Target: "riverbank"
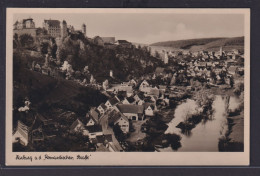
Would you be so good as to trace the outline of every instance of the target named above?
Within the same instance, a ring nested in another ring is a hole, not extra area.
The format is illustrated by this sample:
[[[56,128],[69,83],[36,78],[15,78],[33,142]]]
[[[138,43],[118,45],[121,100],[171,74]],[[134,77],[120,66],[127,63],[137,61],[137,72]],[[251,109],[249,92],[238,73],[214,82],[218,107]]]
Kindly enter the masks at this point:
[[[225,138],[220,139],[219,144],[219,151],[225,151],[240,152],[244,151],[244,113],[243,111],[238,115],[234,116],[230,116],[227,118],[228,122],[228,131]]]

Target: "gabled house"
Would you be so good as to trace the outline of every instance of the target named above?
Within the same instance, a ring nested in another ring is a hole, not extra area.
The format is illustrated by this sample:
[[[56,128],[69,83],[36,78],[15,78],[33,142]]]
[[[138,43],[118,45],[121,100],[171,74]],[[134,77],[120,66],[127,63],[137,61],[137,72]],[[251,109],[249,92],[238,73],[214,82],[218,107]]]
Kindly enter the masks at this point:
[[[115,98],[112,98],[108,100],[107,101],[105,104],[107,108],[108,109],[112,109],[113,107],[114,106],[118,104],[119,103],[118,99],[114,97]]]
[[[100,125],[94,125],[92,126],[87,126],[86,129],[88,131],[88,135],[90,139],[96,138],[96,136],[104,135],[103,134],[102,126]]]
[[[26,146],[28,145],[29,141],[29,130],[28,126],[27,126],[19,120],[17,124],[17,126],[16,130],[13,135],[12,138],[12,142],[14,143],[19,142],[21,145]]]
[[[146,102],[143,100],[139,100],[138,102],[137,100],[137,105],[142,105]]]
[[[102,116],[104,114],[107,107],[105,107],[107,106],[103,103],[99,105],[97,109]]]
[[[137,84],[137,82],[133,79],[132,78],[129,82],[129,85],[132,86],[136,86]]]
[[[99,123],[99,113],[93,108],[92,108],[89,113],[89,116],[97,123]]]
[[[145,80],[143,80],[140,85],[139,88],[140,91],[142,91],[146,88],[150,86],[150,84]]]
[[[122,104],[130,104],[128,100],[127,99],[126,97],[122,102]]]
[[[147,116],[154,116],[154,113],[157,109],[155,104],[153,103],[145,103],[143,104],[144,106],[145,115]]]
[[[80,133],[84,135],[88,135],[88,130],[86,130],[85,125],[78,119],[76,119],[72,124],[70,128],[70,133]]]
[[[228,68],[228,72],[233,75],[235,75],[237,73],[238,67],[236,66],[231,66]]]
[[[144,118],[144,114],[143,116],[144,111],[144,107],[141,105],[124,104],[121,104],[117,105],[117,107],[121,113],[125,115],[128,119],[134,120],[136,121],[145,119]]]
[[[124,133],[128,133],[129,131],[129,121],[127,117],[120,112],[118,112],[115,110],[113,110],[113,112],[112,110],[110,114],[109,112],[108,118],[108,122],[110,125],[114,125],[118,124],[121,129]]]
[[[112,148],[113,144],[112,136],[111,134],[107,134],[105,135],[101,135],[96,137],[96,141],[97,149],[96,151],[103,152],[114,152],[113,147]]]
[[[96,125],[99,123],[91,116],[89,116],[89,118],[87,122],[86,126],[91,126]]]

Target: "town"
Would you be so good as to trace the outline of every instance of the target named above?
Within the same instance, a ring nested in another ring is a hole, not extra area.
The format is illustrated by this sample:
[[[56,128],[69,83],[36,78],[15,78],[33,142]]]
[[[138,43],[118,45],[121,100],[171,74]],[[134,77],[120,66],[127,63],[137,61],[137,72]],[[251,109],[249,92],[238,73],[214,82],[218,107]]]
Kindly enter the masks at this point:
[[[178,106],[190,99],[199,103],[200,107],[195,114],[183,112],[186,116],[177,126],[184,135],[189,133],[200,123],[213,120],[214,112],[213,103],[217,94],[225,97],[225,101],[230,102],[230,97],[235,96],[243,103],[244,80],[244,51],[234,48],[228,48],[220,45],[217,50],[190,51],[186,49],[172,50],[168,48],[157,49],[152,46],[133,43],[124,39],[117,40],[115,36],[96,36],[92,38],[88,37],[86,24],[82,23],[82,28],[78,30],[64,20],[62,21],[51,19],[44,20],[42,27],[36,27],[32,18],[14,22],[13,35],[14,65],[13,146],[13,151],[88,151],[99,152],[158,151],[169,146],[175,151],[182,146],[182,137],[178,134],[165,132],[174,116],[174,112]],[[243,118],[243,106],[241,102],[239,107],[232,111],[227,106],[227,113],[230,117],[227,121],[227,130],[219,141],[219,151],[225,151],[234,149],[241,150],[243,142],[240,138],[243,134],[243,130],[237,127],[241,123],[237,117]],[[232,128],[237,129],[240,137],[232,138]],[[40,87],[43,83],[44,87]],[[48,93],[48,97],[44,95]]]

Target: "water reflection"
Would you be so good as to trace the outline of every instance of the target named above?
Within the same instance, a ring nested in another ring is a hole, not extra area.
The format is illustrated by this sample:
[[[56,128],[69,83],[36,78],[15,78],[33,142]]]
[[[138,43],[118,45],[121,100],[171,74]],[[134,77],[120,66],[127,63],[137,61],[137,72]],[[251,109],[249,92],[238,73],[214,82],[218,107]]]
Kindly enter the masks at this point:
[[[220,137],[224,135],[228,131],[227,120],[227,110],[230,109],[237,108],[239,105],[239,101],[234,97],[230,97],[230,99],[227,97],[216,96],[214,101],[212,107],[214,111],[212,118],[212,120],[203,120],[199,123],[190,131],[188,130],[184,131],[176,127],[179,123],[185,121],[189,114],[194,114],[198,113],[199,108],[194,100],[189,99],[185,102],[178,106],[175,111],[175,118],[167,125],[169,126],[165,133],[174,133],[179,135],[182,137],[181,141],[182,147],[177,151],[205,151],[205,152],[209,151],[213,152],[214,151],[218,151],[218,142]],[[161,151],[168,151],[171,149],[167,148]]]

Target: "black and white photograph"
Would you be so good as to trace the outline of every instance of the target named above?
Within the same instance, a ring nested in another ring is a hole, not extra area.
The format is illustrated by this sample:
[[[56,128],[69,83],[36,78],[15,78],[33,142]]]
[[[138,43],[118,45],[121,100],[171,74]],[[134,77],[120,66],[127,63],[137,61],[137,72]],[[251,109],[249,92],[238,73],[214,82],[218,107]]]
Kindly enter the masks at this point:
[[[80,153],[90,161],[97,152],[105,161],[107,155],[111,161],[116,156],[126,153],[127,157],[116,160],[126,160],[131,157],[131,164],[135,165],[134,158],[142,155],[159,156],[164,153],[163,158],[170,164],[176,153],[180,157],[186,155],[181,160],[181,164],[193,157],[188,153],[197,153],[196,157],[209,153],[224,156],[227,163],[245,163],[234,158],[235,154],[249,154],[249,95],[249,60],[249,14],[247,10],[215,10],[145,9],[78,9],[47,9],[34,9],[30,12],[22,9],[21,11],[9,9],[11,13],[7,17],[9,38],[7,63],[8,89],[7,140],[9,151],[14,155],[13,159],[17,162],[27,161],[27,154],[44,153],[43,158],[54,162],[68,153]]]

